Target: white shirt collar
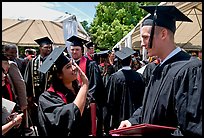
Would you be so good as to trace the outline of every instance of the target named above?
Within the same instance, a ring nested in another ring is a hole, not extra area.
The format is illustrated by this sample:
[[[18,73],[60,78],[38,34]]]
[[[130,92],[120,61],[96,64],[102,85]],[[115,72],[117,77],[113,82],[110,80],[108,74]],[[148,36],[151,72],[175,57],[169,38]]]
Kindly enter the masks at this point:
[[[160,64],[160,66],[166,61],[175,55],[182,50],[180,49],[182,48],[178,47],[172,51]]]

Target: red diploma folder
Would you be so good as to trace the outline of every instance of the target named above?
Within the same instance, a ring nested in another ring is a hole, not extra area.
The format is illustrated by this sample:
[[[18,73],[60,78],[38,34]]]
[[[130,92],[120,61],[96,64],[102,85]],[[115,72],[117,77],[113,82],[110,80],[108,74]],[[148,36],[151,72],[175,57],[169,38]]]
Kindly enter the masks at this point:
[[[157,125],[149,124],[138,124],[140,125],[135,125],[130,127],[120,128],[122,129],[111,130],[110,129],[109,134],[115,136],[119,135],[124,136],[139,135],[137,136],[156,134],[160,135],[165,134],[169,134],[175,130],[177,129],[174,127],[170,127]]]

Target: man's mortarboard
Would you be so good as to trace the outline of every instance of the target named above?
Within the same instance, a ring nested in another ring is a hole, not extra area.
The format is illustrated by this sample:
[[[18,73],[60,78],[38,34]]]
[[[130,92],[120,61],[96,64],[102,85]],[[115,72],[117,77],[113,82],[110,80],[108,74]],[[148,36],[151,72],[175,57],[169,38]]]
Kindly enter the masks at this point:
[[[192,22],[192,20],[190,19],[174,6],[143,6],[139,7],[150,13],[151,15],[147,17],[147,18],[143,20],[142,25],[143,26],[148,25],[152,25],[153,19],[155,15],[153,14],[156,14],[155,21],[155,25],[158,26],[164,27],[170,30],[174,33],[176,30],[176,21],[181,21]]]
[[[90,47],[94,47],[94,46],[93,42],[88,42],[88,44],[87,42],[85,46],[89,49]]]
[[[34,40],[38,45],[42,46],[46,44],[53,44],[53,43],[48,37],[44,37],[42,38],[41,38]]]
[[[135,53],[135,51],[127,47],[125,47],[120,50],[122,51],[118,51],[114,54],[120,59],[123,60]]]
[[[175,33],[176,29],[176,21],[182,21],[191,22],[193,21],[186,16],[174,6],[141,6],[139,7],[145,10],[151,14],[143,20],[142,25],[143,26],[151,25],[152,27],[151,33],[150,35],[149,46],[151,49],[152,45],[154,30],[154,25],[164,27],[170,30],[174,33]]]
[[[71,44],[70,46],[79,46],[83,48],[83,45],[88,42],[88,41],[81,38],[77,36],[74,35],[72,36],[66,40],[72,43]]]
[[[63,50],[64,51],[66,47],[57,47],[59,48],[55,48],[49,55],[43,63],[38,69],[38,71],[43,72],[41,73],[46,73],[52,66],[54,63],[56,66],[57,70],[61,70],[66,64],[70,62],[70,59],[66,56],[63,54]]]

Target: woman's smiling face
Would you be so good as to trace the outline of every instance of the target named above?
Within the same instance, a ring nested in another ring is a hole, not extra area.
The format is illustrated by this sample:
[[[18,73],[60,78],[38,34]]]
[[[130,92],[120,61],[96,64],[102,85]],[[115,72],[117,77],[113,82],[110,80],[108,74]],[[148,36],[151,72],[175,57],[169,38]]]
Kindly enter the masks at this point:
[[[60,77],[61,79],[67,81],[65,82],[70,81],[71,82],[77,79],[77,69],[75,65],[74,65],[72,60],[62,68],[62,74],[60,74]]]

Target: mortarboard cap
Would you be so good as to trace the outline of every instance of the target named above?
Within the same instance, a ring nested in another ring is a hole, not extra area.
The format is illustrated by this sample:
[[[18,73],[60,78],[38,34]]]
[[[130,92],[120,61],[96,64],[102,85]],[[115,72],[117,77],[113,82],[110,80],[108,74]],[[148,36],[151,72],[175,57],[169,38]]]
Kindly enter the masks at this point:
[[[151,14],[146,18],[143,20],[142,25],[143,26],[148,25],[152,25],[153,23],[153,18],[155,18],[154,14],[156,13],[156,19],[154,19],[155,21],[155,25],[158,26],[164,27],[170,30],[174,33],[175,33],[176,29],[176,21],[182,21],[191,22],[193,21],[186,16],[179,10],[174,6],[140,6],[140,8],[144,9],[146,11]],[[156,9],[156,12],[155,11]]]
[[[97,52],[96,54],[103,58],[106,58],[110,52],[110,50],[105,50],[103,51]]]
[[[34,40],[38,45],[42,46],[46,44],[53,44],[53,43],[48,37],[44,37],[42,38],[41,38]]]
[[[120,59],[123,60],[135,53],[135,51],[127,47],[125,47],[120,50],[122,51],[118,51],[114,54]]]
[[[66,40],[72,43],[71,44],[70,46],[78,46],[83,47],[84,44],[88,42],[88,41],[85,40],[77,36],[74,35],[72,36]]]
[[[88,42],[88,44],[87,42],[85,46],[88,47],[86,48],[94,47],[94,46],[93,42]]]
[[[63,50],[64,51],[66,47],[57,47],[59,48],[55,48],[49,55],[43,63],[38,69],[38,71],[43,72],[41,73],[46,73],[52,66],[54,63],[56,66],[57,70],[61,70],[64,66],[65,65],[70,62],[70,59],[66,56],[63,54]]]

